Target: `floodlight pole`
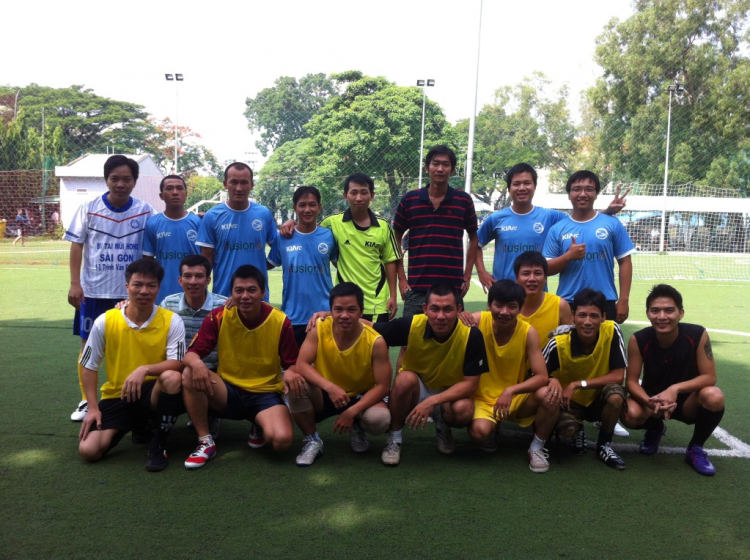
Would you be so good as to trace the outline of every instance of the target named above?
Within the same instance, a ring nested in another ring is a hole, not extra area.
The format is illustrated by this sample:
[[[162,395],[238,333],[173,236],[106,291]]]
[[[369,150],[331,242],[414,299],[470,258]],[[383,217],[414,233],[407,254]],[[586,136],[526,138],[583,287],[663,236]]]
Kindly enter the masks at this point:
[[[659,245],[661,253],[666,251],[665,237],[666,227],[667,197],[669,166],[669,153],[670,145],[671,123],[671,110],[673,93],[681,94],[684,90],[684,87],[676,81],[673,85],[668,86],[669,97],[668,114],[668,121],[666,143],[665,168],[663,191],[663,210],[661,220],[660,241]]]
[[[179,108],[179,90],[178,83],[184,80],[183,74],[178,73],[174,74],[165,74],[166,81],[175,81],[176,102],[175,109],[174,136],[174,173],[178,174],[178,130]]]
[[[465,190],[468,194],[471,192],[473,165],[473,157],[475,138],[475,134],[477,107],[478,88],[480,61],[481,33],[482,16],[483,4],[483,0],[480,0],[479,23],[477,41],[477,58],[475,84],[474,99],[474,107],[470,117],[466,167],[465,176]]]
[[[426,87],[433,87],[435,83],[434,79],[421,80],[417,80],[417,86],[422,88],[423,92],[422,117],[421,126],[421,139],[420,146],[419,169],[418,188],[422,188],[423,152],[424,143],[425,123],[426,95]]]

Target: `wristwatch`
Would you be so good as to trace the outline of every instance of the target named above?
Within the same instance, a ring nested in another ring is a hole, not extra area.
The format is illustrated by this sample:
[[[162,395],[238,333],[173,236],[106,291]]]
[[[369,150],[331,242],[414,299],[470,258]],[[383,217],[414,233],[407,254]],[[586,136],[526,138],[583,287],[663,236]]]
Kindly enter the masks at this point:
[[[588,384],[586,380],[582,380],[581,383],[581,388],[586,389]]]

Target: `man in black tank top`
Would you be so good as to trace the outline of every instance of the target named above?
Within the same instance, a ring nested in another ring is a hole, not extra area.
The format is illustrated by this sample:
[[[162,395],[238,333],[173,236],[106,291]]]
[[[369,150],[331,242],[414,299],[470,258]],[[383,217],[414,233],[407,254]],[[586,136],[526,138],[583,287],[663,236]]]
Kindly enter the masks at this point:
[[[657,452],[662,435],[666,432],[665,420],[671,418],[696,427],[687,448],[686,461],[700,474],[711,476],[716,473],[702,446],[720,422],[724,413],[724,395],[716,385],[716,367],[708,334],[703,326],[680,322],[684,315],[681,293],[669,285],[661,284],[653,287],[646,301],[647,315],[652,325],[635,333],[629,341],[626,386],[630,395],[622,421],[627,427],[647,430],[639,448],[642,454],[652,455]]]

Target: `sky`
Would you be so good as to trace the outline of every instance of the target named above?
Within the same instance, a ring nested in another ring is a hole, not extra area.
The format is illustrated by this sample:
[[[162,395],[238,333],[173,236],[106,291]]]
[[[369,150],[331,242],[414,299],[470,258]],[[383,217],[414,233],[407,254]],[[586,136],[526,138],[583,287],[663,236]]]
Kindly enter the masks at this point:
[[[480,0],[323,0],[223,1],[133,1],[107,2],[84,0],[56,2],[28,0],[5,7],[3,32],[0,36],[0,84],[9,86],[42,85],[61,88],[80,83],[106,97],[141,104],[156,118],[179,116],[179,124],[195,130],[221,162],[228,160],[254,161],[257,169],[262,162],[244,116],[245,100],[273,84],[277,77],[359,70],[368,75],[383,76],[401,86],[412,86],[421,78],[435,79],[436,86],[427,89],[427,96],[441,105],[451,123],[471,116],[477,84],[477,110],[493,101],[496,88],[516,84],[536,70],[543,71],[556,86],[569,85],[574,112],[580,93],[594,82],[600,71],[593,61],[596,38],[612,18],[627,19],[632,13],[631,0],[527,0],[523,2],[483,0],[480,42],[479,37]],[[164,73],[182,73],[185,79],[178,86],[165,80]],[[480,47],[479,78],[477,83],[477,43]]]

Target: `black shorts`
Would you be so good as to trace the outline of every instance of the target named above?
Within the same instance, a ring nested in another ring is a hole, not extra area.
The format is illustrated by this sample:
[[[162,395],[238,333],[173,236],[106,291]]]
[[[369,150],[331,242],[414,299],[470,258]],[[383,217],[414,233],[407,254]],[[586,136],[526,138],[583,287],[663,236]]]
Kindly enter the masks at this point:
[[[274,406],[281,405],[285,405],[282,394],[278,392],[273,392],[259,393],[247,391],[223,380],[225,384],[227,392],[227,400],[223,409],[211,412],[211,415],[218,418],[225,418],[235,420],[247,420],[254,421],[257,414]]]
[[[307,328],[307,324],[303,324],[299,325],[294,325],[292,326],[294,334],[295,339],[300,349],[305,339],[307,334],[306,330]]]
[[[374,323],[381,322],[388,322],[390,319],[390,313],[382,313],[380,314],[363,314],[361,318]]]
[[[695,419],[687,419],[684,417],[683,410],[684,405],[687,400],[693,393],[680,393],[677,398],[677,405],[670,417],[670,419],[676,420],[686,424],[691,425],[695,423]]]
[[[607,300],[605,304],[605,308],[606,318],[608,320],[616,321],[617,313],[617,306],[616,308],[617,300]]]
[[[337,409],[326,391],[321,391],[323,398],[323,408],[319,411],[315,410],[315,422],[316,424],[324,420],[333,416],[338,416],[352,406],[358,403],[362,396],[362,394],[351,397],[349,403],[343,407]]]
[[[102,414],[102,430],[115,429],[124,434],[130,431],[148,430],[151,421],[155,416],[155,411],[150,411],[150,400],[155,385],[155,381],[143,383],[140,400],[129,402],[121,398],[102,399],[99,403],[99,408]]]

